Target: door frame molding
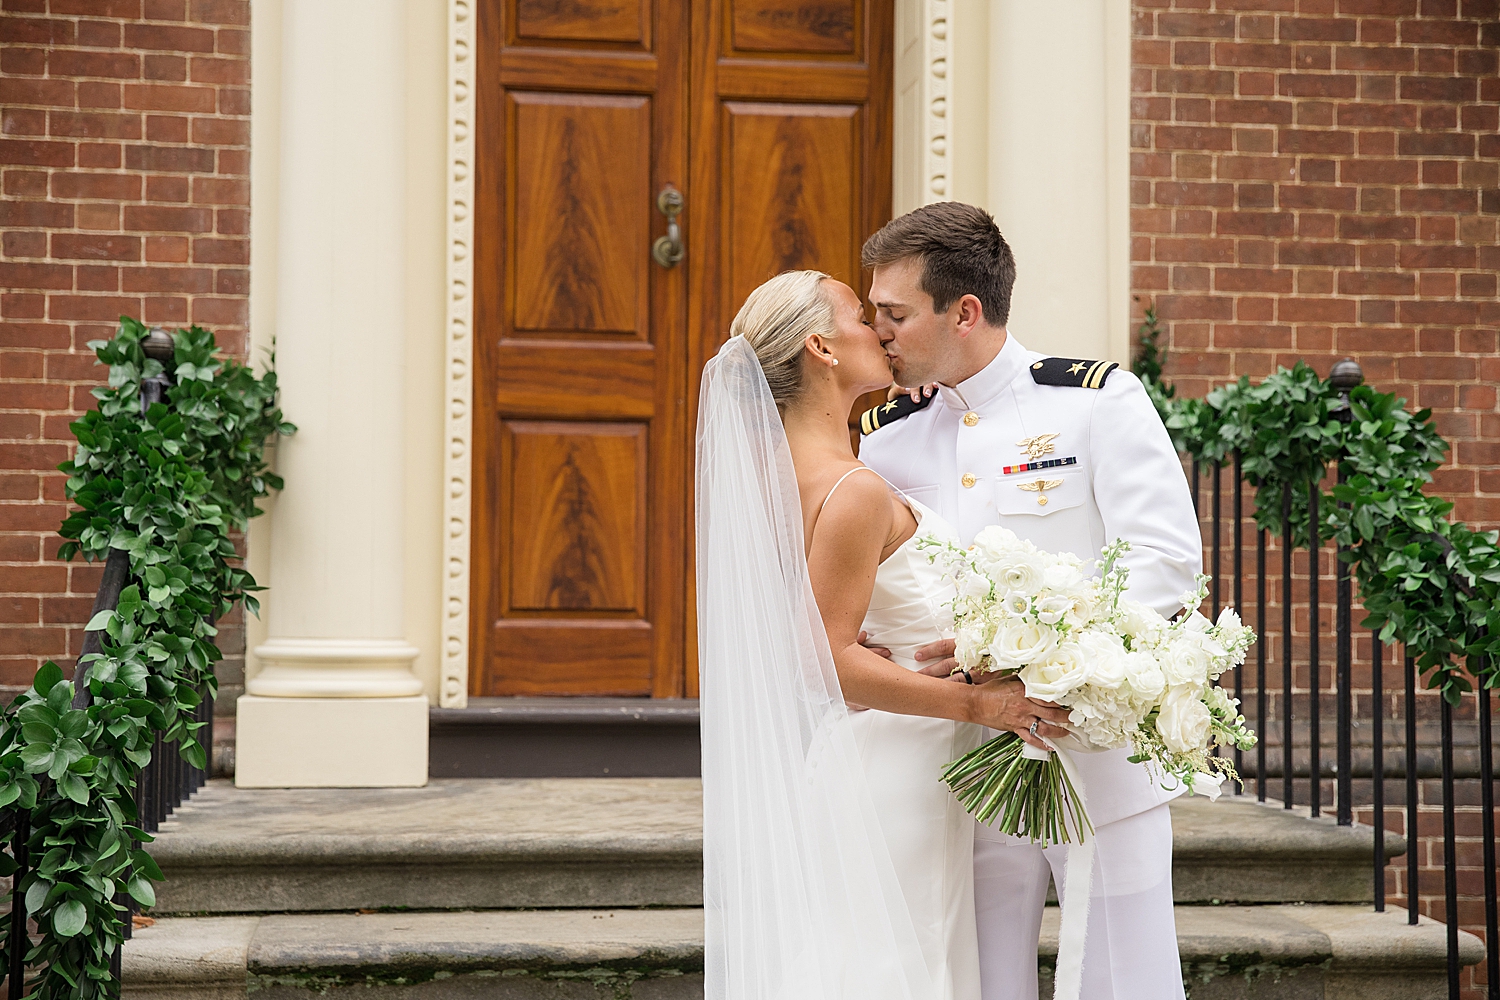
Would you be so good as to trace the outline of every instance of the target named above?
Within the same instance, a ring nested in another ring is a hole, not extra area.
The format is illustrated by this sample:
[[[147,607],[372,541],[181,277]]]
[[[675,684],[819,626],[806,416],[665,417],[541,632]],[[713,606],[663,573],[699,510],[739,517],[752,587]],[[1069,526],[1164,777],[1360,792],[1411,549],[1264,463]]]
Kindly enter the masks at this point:
[[[446,203],[445,403],[443,572],[439,667],[439,705],[444,708],[466,708],[469,690],[472,541],[474,366],[473,323],[473,229],[476,104],[475,54],[476,0],[447,0],[447,105],[448,109]],[[946,155],[933,152],[928,136],[935,123],[904,121],[897,113],[891,148],[914,148],[928,151],[927,164],[934,177],[946,167]],[[897,24],[910,5],[922,6],[925,49],[935,41],[933,23],[945,16],[949,0],[895,0]],[[943,74],[928,57],[922,108],[930,108],[931,91],[944,85]]]
[[[463,708],[467,706],[470,644],[469,634],[472,525],[473,357],[473,237],[475,89],[474,39],[476,16],[474,0],[448,0],[447,89],[447,175],[445,349],[445,409],[443,557],[439,705],[446,708]]]

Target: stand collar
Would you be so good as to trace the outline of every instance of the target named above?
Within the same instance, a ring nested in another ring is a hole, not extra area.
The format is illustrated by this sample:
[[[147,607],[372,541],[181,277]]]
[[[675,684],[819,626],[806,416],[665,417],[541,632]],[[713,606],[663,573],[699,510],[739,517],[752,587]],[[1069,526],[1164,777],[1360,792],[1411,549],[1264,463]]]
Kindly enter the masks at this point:
[[[985,406],[1001,393],[1026,367],[1030,361],[1030,352],[1009,332],[1002,349],[991,362],[977,373],[954,387],[941,386],[938,394],[948,407],[959,410],[968,410]]]

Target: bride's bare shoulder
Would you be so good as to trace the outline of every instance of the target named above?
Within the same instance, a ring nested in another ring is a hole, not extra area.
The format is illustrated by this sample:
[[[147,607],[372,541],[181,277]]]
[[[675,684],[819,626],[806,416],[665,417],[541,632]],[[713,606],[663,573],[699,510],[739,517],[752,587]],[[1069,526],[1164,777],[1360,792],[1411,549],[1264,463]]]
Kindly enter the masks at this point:
[[[809,500],[816,513],[815,522],[819,529],[826,527],[843,534],[852,530],[862,534],[883,534],[891,525],[890,492],[883,479],[858,462],[820,474],[816,484],[809,483]]]

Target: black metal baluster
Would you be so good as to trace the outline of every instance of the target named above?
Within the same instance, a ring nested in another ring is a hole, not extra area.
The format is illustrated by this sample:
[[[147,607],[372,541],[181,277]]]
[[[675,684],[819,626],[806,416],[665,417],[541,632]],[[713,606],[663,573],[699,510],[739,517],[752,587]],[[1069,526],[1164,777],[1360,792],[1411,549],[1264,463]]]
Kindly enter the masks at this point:
[[[1321,815],[1320,672],[1319,648],[1320,628],[1320,548],[1319,511],[1320,483],[1309,481],[1309,518],[1308,536],[1309,542],[1308,576],[1309,592],[1309,769],[1311,815],[1315,817]]]
[[[11,918],[9,949],[8,992],[9,1000],[21,1000],[25,990],[25,961],[30,944],[25,896],[20,887],[29,869],[30,813],[17,807],[15,825],[12,835],[12,848],[16,869],[13,879]]]
[[[1266,770],[1267,766],[1266,737],[1267,725],[1266,663],[1266,577],[1267,533],[1265,529],[1257,528],[1257,636],[1256,649],[1257,671],[1257,715],[1257,800],[1264,803],[1267,798]]]
[[[1283,622],[1282,653],[1283,667],[1282,702],[1283,729],[1282,738],[1283,764],[1283,804],[1285,809],[1292,809],[1294,802],[1293,739],[1292,729],[1293,717],[1292,697],[1293,679],[1292,657],[1293,653],[1292,636],[1292,548],[1291,525],[1292,489],[1290,482],[1283,485],[1282,508],[1282,616]]]
[[[1416,739],[1416,670],[1414,657],[1408,652],[1404,659],[1405,674],[1404,711],[1405,729],[1406,817],[1408,920],[1412,926],[1418,923],[1419,906],[1418,893],[1419,884],[1418,865],[1418,793]]]
[[[1212,618],[1216,621],[1221,610],[1220,589],[1220,580],[1222,564],[1222,503],[1222,461],[1216,459],[1212,464],[1213,474],[1212,501],[1213,505],[1212,522],[1213,530],[1212,545],[1212,577],[1210,584],[1212,611]]]
[[[1444,849],[1443,859],[1444,873],[1445,917],[1447,936],[1447,969],[1450,1000],[1460,1000],[1460,969],[1458,951],[1459,918],[1457,900],[1456,841],[1456,827],[1454,786],[1452,706],[1444,695],[1441,699],[1441,745],[1443,801],[1442,806]]]
[[[1478,699],[1483,855],[1487,966],[1487,996],[1492,1000],[1500,996],[1500,913],[1497,908],[1494,780],[1490,690],[1481,679],[1476,694]],[[1483,678],[1486,664],[1481,658],[1474,673],[1477,678]]]
[[[1353,822],[1352,783],[1352,604],[1350,565],[1344,558],[1348,551],[1345,545],[1339,544],[1336,549],[1336,719],[1337,760],[1336,791],[1337,825],[1350,826]],[[1338,475],[1340,484],[1345,480],[1344,466],[1340,463]]]
[[[1385,850],[1383,718],[1385,709],[1383,682],[1383,644],[1377,632],[1372,632],[1372,653],[1371,666],[1372,688],[1372,755],[1374,850],[1374,890],[1375,910],[1380,913],[1385,910],[1386,894],[1385,877],[1386,857]]]
[[[1233,600],[1236,613],[1243,615],[1243,539],[1242,535],[1243,499],[1243,484],[1240,453],[1237,449],[1234,454],[1233,475],[1234,479],[1233,502]],[[1243,664],[1234,670],[1234,696],[1238,704],[1243,702]],[[1243,775],[1243,751],[1237,746],[1234,751],[1235,770]],[[1243,783],[1236,785],[1235,794],[1244,794]]]
[[[1192,474],[1192,500],[1195,513],[1201,522],[1200,505],[1200,487],[1201,465],[1200,461],[1195,457],[1192,462],[1191,468]]]

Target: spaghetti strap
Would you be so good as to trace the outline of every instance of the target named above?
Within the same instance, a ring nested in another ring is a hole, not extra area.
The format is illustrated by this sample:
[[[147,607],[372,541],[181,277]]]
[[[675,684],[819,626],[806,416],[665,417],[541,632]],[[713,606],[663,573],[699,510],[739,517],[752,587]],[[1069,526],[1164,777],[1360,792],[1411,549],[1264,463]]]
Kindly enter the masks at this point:
[[[867,471],[874,472],[874,470],[862,465],[850,470],[840,477],[830,489],[826,495],[819,508],[819,515],[837,488],[850,476],[861,471]],[[883,481],[885,477],[880,477]]]

